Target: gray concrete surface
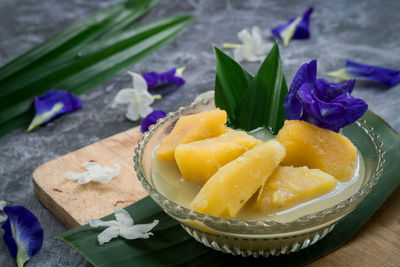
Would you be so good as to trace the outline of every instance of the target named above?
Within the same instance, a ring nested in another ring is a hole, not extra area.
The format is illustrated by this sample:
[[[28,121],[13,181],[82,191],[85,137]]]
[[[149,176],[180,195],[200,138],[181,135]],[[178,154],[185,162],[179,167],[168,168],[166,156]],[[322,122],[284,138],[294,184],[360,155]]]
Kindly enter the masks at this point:
[[[300,64],[317,58],[319,77],[326,77],[324,73],[342,67],[347,59],[400,69],[400,1],[282,1],[190,1],[161,1],[142,21],[180,13],[194,13],[196,17],[192,24],[177,38],[131,68],[130,71],[143,72],[152,70],[162,71],[172,67],[186,66],[185,77],[187,84],[155,103],[153,107],[171,111],[191,102],[197,94],[213,88],[215,65],[211,44],[220,46],[225,42],[238,42],[236,33],[245,27],[257,25],[263,30],[264,38],[271,42],[269,29],[304,11],[311,5],[315,10],[311,18],[311,40],[293,41],[288,48],[280,48],[289,85]],[[89,265],[77,252],[54,237],[67,230],[36,198],[32,189],[32,172],[40,164],[137,125],[124,117],[124,107],[110,108],[113,98],[119,89],[128,87],[131,83],[129,76],[123,73],[82,96],[83,110],[61,117],[29,134],[25,132],[27,125],[0,138],[0,199],[6,200],[9,204],[25,206],[37,216],[45,231],[45,238],[42,250],[26,266],[82,266]],[[0,5],[0,66],[6,63],[77,20],[119,1],[113,0],[1,0]],[[385,119],[395,130],[400,131],[400,86],[388,89],[378,84],[357,83],[354,95],[365,99],[371,109]],[[14,266],[13,261],[4,243],[0,240],[0,266]],[[258,63],[245,63],[246,68],[253,74],[258,67]]]

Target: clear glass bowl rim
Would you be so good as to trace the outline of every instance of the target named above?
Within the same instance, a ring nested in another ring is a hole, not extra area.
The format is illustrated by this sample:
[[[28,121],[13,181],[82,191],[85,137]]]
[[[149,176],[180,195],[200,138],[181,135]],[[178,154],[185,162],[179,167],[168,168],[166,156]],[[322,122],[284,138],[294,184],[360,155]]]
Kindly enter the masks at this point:
[[[373,132],[373,128],[364,120],[359,120],[354,123],[363,130],[370,138],[374,145],[375,151],[377,153],[378,161],[377,166],[370,180],[364,185],[353,195],[347,199],[333,206],[318,212],[313,213],[300,217],[296,220],[284,223],[270,220],[268,221],[252,221],[224,218],[199,213],[184,207],[168,199],[160,193],[146,179],[141,169],[141,159],[144,148],[154,132],[163,124],[179,116],[192,109],[195,109],[202,105],[206,106],[210,104],[213,99],[204,99],[200,102],[194,102],[189,105],[180,108],[176,111],[168,113],[166,117],[159,119],[156,124],[152,125],[139,141],[134,153],[134,169],[138,178],[141,182],[144,188],[155,201],[165,210],[170,214],[170,209],[180,213],[182,217],[197,220],[204,223],[208,222],[229,225],[234,225],[240,227],[278,227],[283,229],[297,225],[300,226],[314,222],[318,223],[329,215],[334,215],[340,211],[350,208],[350,213],[357,205],[351,208],[351,205],[361,201],[371,190],[376,184],[381,176],[385,160],[384,159],[385,152],[383,148],[383,144],[379,139],[379,135]]]

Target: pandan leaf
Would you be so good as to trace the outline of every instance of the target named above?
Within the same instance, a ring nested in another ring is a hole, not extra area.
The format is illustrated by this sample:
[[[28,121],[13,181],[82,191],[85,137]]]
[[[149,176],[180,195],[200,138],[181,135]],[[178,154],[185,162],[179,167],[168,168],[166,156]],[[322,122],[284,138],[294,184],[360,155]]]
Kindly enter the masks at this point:
[[[210,249],[196,241],[186,233],[179,223],[164,213],[158,205],[149,197],[143,199],[125,208],[137,223],[149,223],[156,219],[161,221],[152,231],[155,235],[145,240],[127,240],[120,238],[114,240],[102,246],[98,245],[97,236],[103,229],[91,228],[87,225],[81,226],[61,234],[58,238],[66,242],[76,250],[95,266],[241,266],[302,266],[327,254],[337,249],[350,240],[353,236],[384,201],[396,188],[400,182],[400,168],[397,160],[400,156],[400,136],[396,133],[381,119],[370,111],[367,111],[362,119],[372,126],[382,142],[389,145],[385,147],[385,163],[381,178],[378,183],[354,211],[338,222],[332,232],[315,244],[298,252],[285,255],[255,258],[249,257],[234,256]],[[361,129],[354,124],[344,128],[344,134],[360,146],[371,146],[364,140],[359,140]],[[111,220],[115,216],[109,215],[103,220]],[[367,148],[373,153],[374,147]]]
[[[51,62],[60,55],[73,49],[79,48],[88,43],[101,37],[105,38],[113,32],[117,32],[144,15],[146,13],[160,1],[158,0],[128,0],[102,10],[84,19],[79,21],[61,32],[56,34],[37,46],[0,68],[0,88],[1,86],[0,97],[7,91],[3,87],[4,83],[14,79],[18,79],[19,74],[33,68],[36,68],[48,62]]]
[[[266,127],[275,135],[283,125],[285,117],[283,103],[286,95],[288,91],[278,47],[276,43],[262,64],[254,78],[236,62],[228,56],[216,48],[214,48],[216,57],[217,69],[215,88],[215,103],[217,107],[226,111],[228,115],[228,122],[231,127],[247,130],[252,130],[261,127]]]
[[[253,78],[252,76],[235,61],[220,50],[214,46],[214,51],[216,59],[216,69],[215,92],[215,103],[217,107],[226,111],[228,115],[228,124],[233,127],[238,127],[236,117],[236,111],[239,105],[241,99]]]
[[[0,110],[0,136],[20,126],[32,118],[33,114],[32,104],[34,95],[41,95],[54,88],[69,91],[76,94],[82,93],[100,84],[141,59],[173,38],[189,24],[193,17],[184,15],[168,17],[121,31],[128,24],[141,16],[159,1],[152,0],[130,0],[100,12],[87,19],[74,25],[0,69],[0,102],[3,103]]]
[[[260,94],[260,98],[266,95],[265,102],[260,99],[256,96],[257,105],[260,109],[259,114],[261,116],[266,120],[260,125],[255,127],[264,126],[268,127],[273,134],[277,134],[280,128],[282,128],[285,118],[285,110],[283,107],[283,103],[288,92],[285,76],[279,51],[278,44],[275,43],[271,50],[259,69],[256,75],[256,79],[261,82],[263,89],[264,87],[265,92],[257,92]]]

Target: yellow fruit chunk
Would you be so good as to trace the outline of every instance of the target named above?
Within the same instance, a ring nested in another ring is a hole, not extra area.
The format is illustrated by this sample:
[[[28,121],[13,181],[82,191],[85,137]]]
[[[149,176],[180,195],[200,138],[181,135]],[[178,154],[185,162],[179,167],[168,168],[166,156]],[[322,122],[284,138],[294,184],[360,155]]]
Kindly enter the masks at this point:
[[[236,215],[237,213],[251,197],[265,182],[285,156],[285,149],[282,144],[275,140],[271,140],[267,142],[259,144],[239,157],[222,167],[208,180],[190,205],[190,208],[198,212],[214,216],[221,217],[230,218]]]
[[[324,129],[303,121],[293,120],[285,121],[284,127],[279,132],[276,139],[281,142],[286,148],[286,156],[281,165],[304,166],[315,169],[319,169],[333,176],[340,181],[346,181],[353,177],[357,149],[348,138],[340,134],[330,130]]]
[[[226,132],[226,128],[225,124],[227,119],[227,115],[225,111],[216,108],[215,110],[207,111],[193,115],[183,116],[179,119],[171,132],[162,142],[156,154],[159,159],[175,162],[174,153],[176,147],[180,144],[184,144],[212,137],[218,136]]]
[[[331,191],[336,187],[337,183],[336,179],[332,176],[318,169],[310,169],[305,167],[279,166],[268,179],[265,184],[261,193],[260,197],[255,204],[257,209],[268,210],[288,208],[295,205],[323,195]]]
[[[193,142],[186,144],[180,144],[175,151],[175,159],[180,170],[185,179],[189,180],[202,185],[213,175],[217,172],[218,169],[241,155],[261,142],[255,138],[242,131],[233,130],[229,129],[225,134],[215,137]]]

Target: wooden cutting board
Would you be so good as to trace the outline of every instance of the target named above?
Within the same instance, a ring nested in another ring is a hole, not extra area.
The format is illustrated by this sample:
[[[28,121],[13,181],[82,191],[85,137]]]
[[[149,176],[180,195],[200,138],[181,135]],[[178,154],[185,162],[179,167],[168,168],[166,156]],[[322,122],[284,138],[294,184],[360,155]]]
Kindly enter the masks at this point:
[[[87,219],[103,217],[113,212],[113,206],[125,207],[146,196],[147,194],[136,177],[133,167],[133,160],[134,148],[141,137],[140,129],[137,127],[130,130],[120,133],[41,165],[33,173],[34,190],[39,200],[64,224],[70,229],[84,224]],[[312,263],[311,266],[400,266],[400,187],[370,219],[350,242],[336,251]],[[79,185],[75,182],[69,181],[63,176],[66,171],[79,172],[85,171],[81,164],[89,161],[95,161],[104,166],[113,167],[117,163],[122,167],[117,177],[107,184],[91,183],[84,185]]]

